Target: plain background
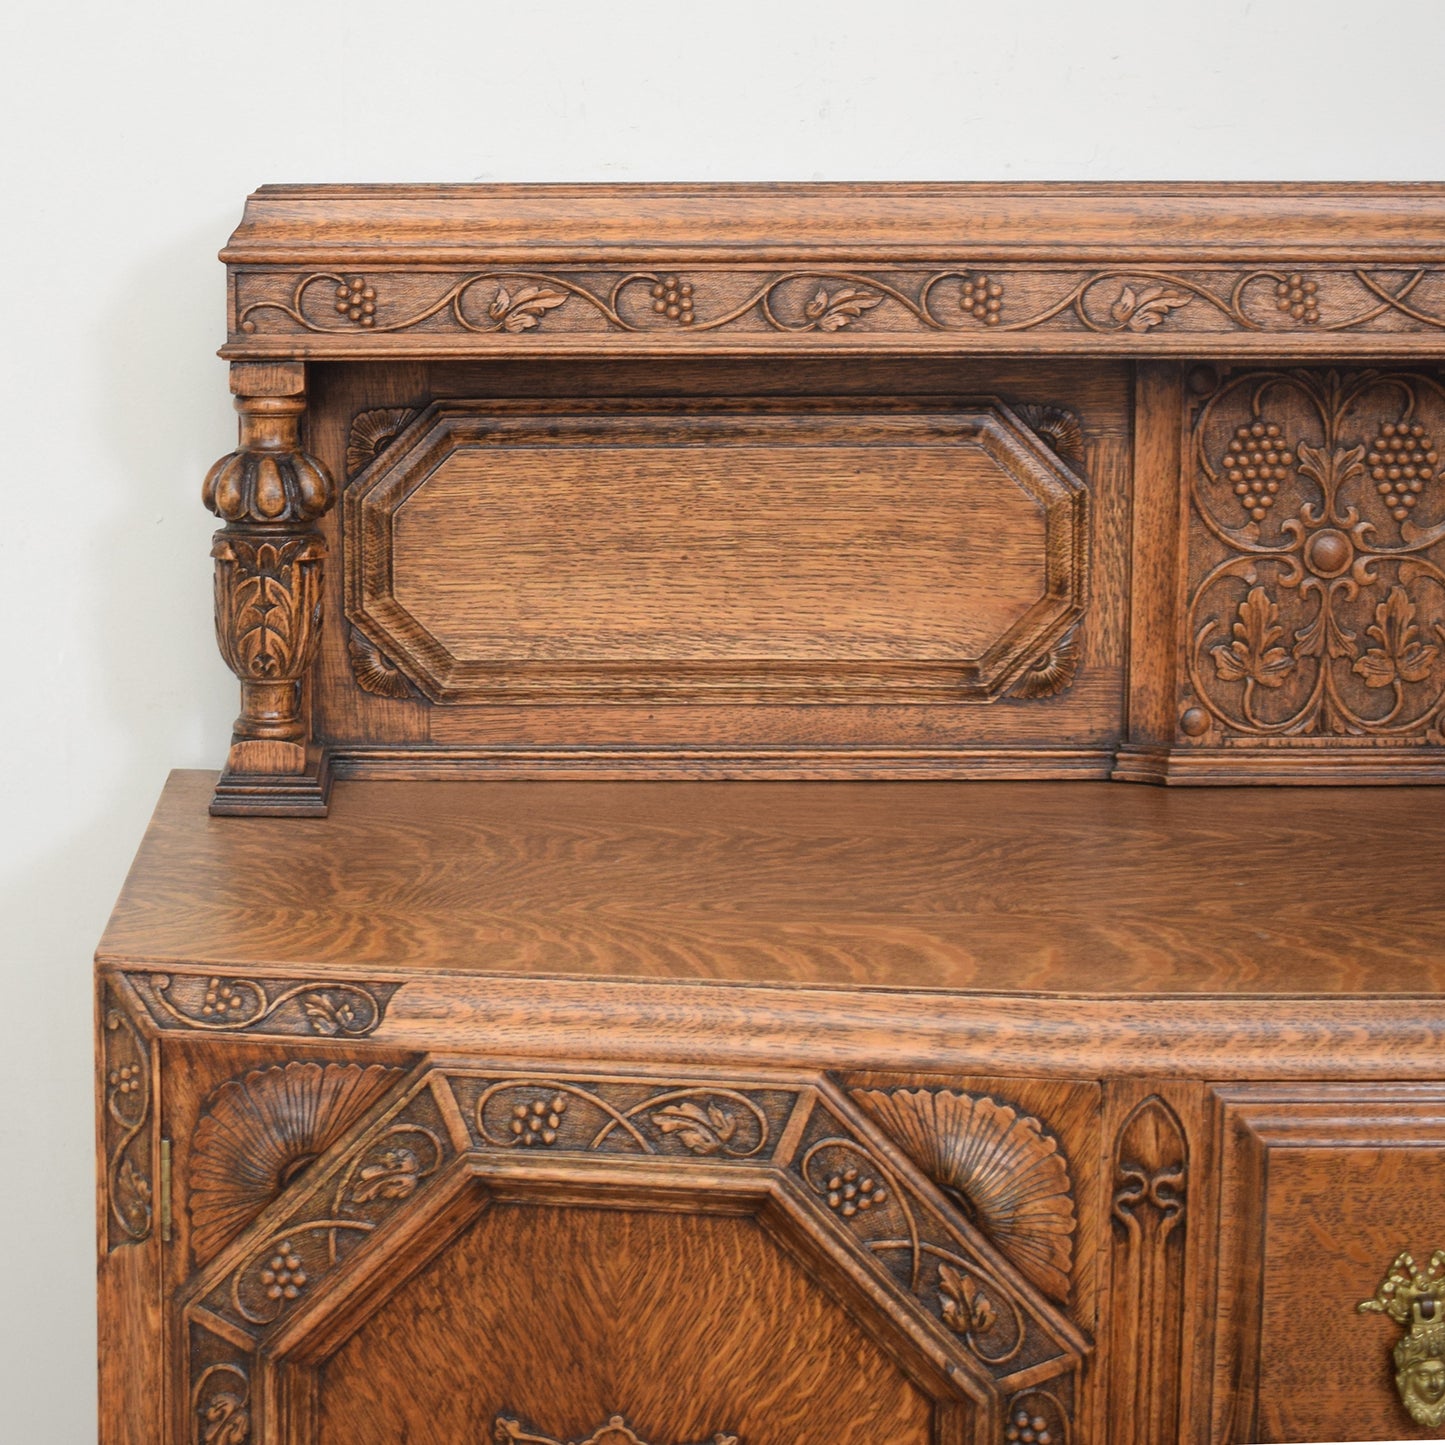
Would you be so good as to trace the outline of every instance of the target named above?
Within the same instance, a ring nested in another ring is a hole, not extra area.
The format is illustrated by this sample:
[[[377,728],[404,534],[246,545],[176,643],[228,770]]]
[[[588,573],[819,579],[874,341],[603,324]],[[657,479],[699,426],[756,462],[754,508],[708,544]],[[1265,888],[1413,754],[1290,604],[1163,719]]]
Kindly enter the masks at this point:
[[[237,697],[210,635],[209,518],[198,502],[201,475],[235,440],[223,364],[223,270],[214,258],[251,187],[269,181],[776,179],[1439,179],[1441,171],[1445,4],[1422,0],[1226,0],[1183,6],[1163,0],[754,3],[349,3],[11,0],[0,34],[0,143],[4,156],[0,282],[0,600],[0,757],[0,984],[0,1439],[26,1445],[77,1445],[94,1439],[90,954],[168,768],[219,765]]]

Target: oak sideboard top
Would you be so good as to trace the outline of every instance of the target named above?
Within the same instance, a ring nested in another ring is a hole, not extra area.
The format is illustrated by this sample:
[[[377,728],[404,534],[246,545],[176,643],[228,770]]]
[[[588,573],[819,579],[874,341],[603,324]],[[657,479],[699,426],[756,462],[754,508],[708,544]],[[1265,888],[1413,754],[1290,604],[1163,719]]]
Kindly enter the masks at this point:
[[[1156,790],[1076,783],[339,783],[328,820],[214,820],[205,815],[213,774],[177,771],[166,789],[98,953],[102,963],[158,968],[381,970],[406,977],[430,972],[915,990],[1126,995],[1425,995],[1445,989],[1445,940],[1438,925],[1445,817],[1433,789]]]

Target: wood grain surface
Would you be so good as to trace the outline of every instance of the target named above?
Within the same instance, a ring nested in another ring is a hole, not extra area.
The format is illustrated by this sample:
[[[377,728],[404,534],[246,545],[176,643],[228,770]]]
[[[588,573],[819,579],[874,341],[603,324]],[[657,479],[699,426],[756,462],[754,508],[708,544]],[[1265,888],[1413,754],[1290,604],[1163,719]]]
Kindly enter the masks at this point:
[[[932,1404],[824,1290],[749,1218],[695,1217],[627,1210],[492,1204],[431,1268],[419,1274],[325,1366],[318,1445],[380,1445],[406,1438],[443,1442],[491,1439],[495,1419],[508,1416],[561,1441],[580,1440],[618,1413],[648,1442],[704,1442],[723,1432],[749,1440],[829,1445],[842,1440],[885,1439],[898,1445],[931,1445]]]
[[[1235,789],[1204,794],[1088,784],[340,784],[329,820],[207,820],[208,774],[177,773],[167,788],[99,951],[102,961],[237,967],[322,965],[420,975],[426,971],[978,991],[1146,994],[1426,994],[1445,986],[1439,905],[1445,820],[1433,791]]]

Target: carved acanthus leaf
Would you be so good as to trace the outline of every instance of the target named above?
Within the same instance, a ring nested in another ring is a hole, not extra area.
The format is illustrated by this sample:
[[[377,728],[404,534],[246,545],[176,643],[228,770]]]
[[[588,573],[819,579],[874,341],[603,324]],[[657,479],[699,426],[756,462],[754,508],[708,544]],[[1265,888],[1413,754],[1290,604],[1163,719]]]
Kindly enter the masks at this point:
[[[1375,621],[1365,630],[1379,645],[1369,649],[1354,663],[1353,670],[1363,676],[1366,686],[1372,688],[1388,687],[1398,682],[1419,683],[1428,678],[1439,655],[1439,648],[1420,642],[1415,606],[1403,588],[1396,585],[1375,609]]]
[[[1228,681],[1250,680],[1262,686],[1280,688],[1296,664],[1286,650],[1277,645],[1283,636],[1283,628],[1278,625],[1279,607],[1262,587],[1254,586],[1239,604],[1231,644],[1213,647],[1212,652],[1219,677]]]

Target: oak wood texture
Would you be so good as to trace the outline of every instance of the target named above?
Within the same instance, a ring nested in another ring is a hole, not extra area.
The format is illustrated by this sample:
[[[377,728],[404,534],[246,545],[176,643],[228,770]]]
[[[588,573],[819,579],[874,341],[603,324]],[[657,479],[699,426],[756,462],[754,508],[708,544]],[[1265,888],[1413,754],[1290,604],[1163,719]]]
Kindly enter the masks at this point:
[[[1302,1392],[1296,1361],[1317,1326],[1295,1322],[1308,1250],[1336,1249],[1328,1308],[1367,1297],[1381,1270],[1437,1213],[1440,815],[1429,790],[1159,790],[1080,784],[338,783],[328,819],[209,818],[210,774],[173,775],[98,955],[107,1001],[102,1091],[102,1319],[135,1318],[148,1268],[161,1302],[136,1328],[137,1371],[106,1374],[106,1439],[264,1443],[491,1431],[506,1420],[542,1440],[581,1441],[619,1415],[640,1440],[794,1440],[796,1416],[845,1436],[858,1420],[931,1442],[1248,1440],[1341,1437],[1362,1405],[1398,1436],[1412,1428],[1393,1398],[1383,1322],[1331,1316],[1332,1390]],[[1313,1231],[1315,1176],[1272,1166],[1273,1131],[1360,1179],[1393,1146],[1410,1154],[1383,1209],[1364,1186],[1335,1190],[1331,1241]],[[130,1382],[164,1357],[170,1413],[160,1435]],[[743,1371],[704,1320],[720,1299],[737,1340],[778,1340]],[[461,1323],[491,1313],[515,1333],[481,1353]],[[565,1371],[544,1324],[575,1319]],[[863,1390],[817,1392],[819,1360]],[[153,1095],[126,1089],[145,1056]],[[147,1198],[134,1233],[110,1227]],[[1238,1145],[1237,1116],[1264,1145]],[[161,1140],[173,1168],[162,1200]],[[361,1408],[364,1377],[383,1403]]]
[[[526,351],[553,355],[930,351],[1158,355],[1391,355],[1406,335],[1421,354],[1442,352],[1440,260],[1445,253],[1445,189],[1438,186],[942,185],[267,187],[255,193],[225,251],[232,290],[228,357],[431,357]]]
[[[262,819],[237,828],[204,818],[205,773],[173,774],[99,949],[101,961],[259,970],[354,969],[410,980],[437,971],[477,974],[1012,993],[1428,996],[1445,986],[1445,957],[1437,901],[1445,818],[1432,791],[1237,789],[1207,794],[1126,789],[1091,783],[895,784],[339,784],[326,825]]]
[[[500,1445],[783,1445],[885,1438],[925,1445],[1117,1445],[1420,1437],[1445,1391],[1445,1326],[1356,1311],[1400,1253],[1442,1249],[1443,813],[1427,783],[1445,778],[1445,186],[928,186],[264,187],[224,252],[238,445],[210,470],[217,640],[242,694],[224,773],[172,775],[97,955],[97,1182],[103,1445],[251,1445],[484,1440]],[[1412,1420],[1393,1378],[1401,1319],[1410,1330]],[[1209,790],[1119,788],[1112,781],[1214,784]]]
[[[646,409],[485,404],[435,406],[416,419],[347,494],[348,614],[434,702],[488,703],[571,699],[772,702],[992,700],[1018,685],[1083,613],[1089,554],[1086,488],[1051,447],[999,403],[963,410],[894,404],[875,409],[746,399]]]
[[[215,812],[293,815],[324,812],[331,777],[1101,777],[1157,783],[1438,782],[1445,773],[1445,486],[1438,477],[1445,322],[1445,188],[1438,186],[269,186],[254,194],[228,247],[229,341],[242,445],[213,469],[205,495],[228,523],[216,540],[218,637],[244,698]],[[1013,480],[994,487],[979,450]]]

